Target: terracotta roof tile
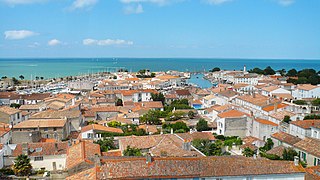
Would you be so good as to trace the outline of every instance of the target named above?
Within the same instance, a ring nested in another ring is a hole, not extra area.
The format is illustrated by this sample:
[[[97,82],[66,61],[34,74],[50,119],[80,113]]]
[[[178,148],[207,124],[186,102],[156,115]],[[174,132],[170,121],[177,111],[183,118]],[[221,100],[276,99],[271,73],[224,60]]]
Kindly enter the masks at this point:
[[[0,112],[1,112],[11,115],[21,112],[20,110],[13,108],[5,106],[0,106]]]
[[[249,115],[240,111],[236,110],[232,109],[234,110],[231,110],[224,112],[218,114],[219,117],[221,118],[225,118],[240,117],[247,116]]]
[[[208,157],[198,158],[190,157],[186,158],[176,157],[153,157],[151,163],[146,163],[145,157],[104,157],[102,160],[103,164],[100,170],[101,179],[146,179],[169,178],[195,178],[204,177],[243,176],[281,174],[305,173],[305,170],[300,165],[295,167],[293,162],[285,161],[272,161],[264,159],[258,159],[246,158],[242,156],[220,156],[215,157]]]
[[[311,154],[317,157],[320,157],[320,139],[316,139],[307,137],[306,138],[294,144],[294,147],[298,148]]]
[[[299,127],[306,129],[310,129],[312,125],[313,126],[320,126],[320,120],[299,120],[295,121],[292,121],[289,123]]]
[[[261,124],[269,125],[277,127],[279,125],[275,123],[274,123],[271,121],[259,118],[257,118],[254,120]]]
[[[272,137],[278,140],[286,143],[290,145],[292,145],[302,140],[298,137],[296,137],[290,134],[283,132],[278,132],[276,133],[271,135],[271,137]]]
[[[56,143],[48,142],[40,142],[38,143],[26,143],[26,144],[28,148],[28,155],[31,156],[35,156],[54,155],[58,155],[67,154],[67,152],[68,142],[54,142]],[[17,144],[16,148],[14,150],[12,155],[15,157],[23,153],[23,144]]]
[[[273,111],[275,107],[275,105],[268,105],[270,106],[263,107],[263,110],[267,112]],[[281,103],[279,104],[275,104],[277,105],[277,109],[281,109],[288,106],[289,105]]]
[[[52,127],[64,127],[66,123],[66,120],[64,119],[29,119],[31,120],[24,121],[14,126],[13,125],[13,129],[17,129],[32,128],[36,128],[41,127],[39,128]]]
[[[118,128],[108,127],[97,124],[92,124],[85,126],[81,128],[81,132],[85,132],[91,130],[107,132],[119,133],[123,133],[123,131],[122,130]]]

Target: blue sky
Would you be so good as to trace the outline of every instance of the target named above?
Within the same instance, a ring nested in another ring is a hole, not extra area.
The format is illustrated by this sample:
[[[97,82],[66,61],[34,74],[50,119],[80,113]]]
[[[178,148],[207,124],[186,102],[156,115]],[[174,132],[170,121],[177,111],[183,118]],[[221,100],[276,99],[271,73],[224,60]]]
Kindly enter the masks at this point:
[[[0,0],[0,57],[135,57],[187,57],[224,58],[273,58],[306,59],[320,59],[320,0]]]

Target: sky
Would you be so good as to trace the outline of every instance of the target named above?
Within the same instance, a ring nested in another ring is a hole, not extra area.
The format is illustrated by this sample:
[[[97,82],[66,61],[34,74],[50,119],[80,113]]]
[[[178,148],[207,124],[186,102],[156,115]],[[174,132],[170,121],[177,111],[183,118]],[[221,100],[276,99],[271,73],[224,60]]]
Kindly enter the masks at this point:
[[[304,59],[320,59],[320,0],[0,0],[0,58],[87,57],[170,57],[207,58],[241,58]]]

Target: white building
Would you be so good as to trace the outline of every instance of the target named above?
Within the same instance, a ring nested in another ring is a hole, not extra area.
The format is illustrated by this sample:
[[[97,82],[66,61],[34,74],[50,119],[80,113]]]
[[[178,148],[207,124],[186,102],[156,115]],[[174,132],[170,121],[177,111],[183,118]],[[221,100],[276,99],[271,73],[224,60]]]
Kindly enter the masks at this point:
[[[315,86],[310,84],[299,84],[292,92],[292,96],[296,99],[313,98],[319,98],[320,96],[320,88],[319,86]]]
[[[313,138],[320,139],[320,125],[316,126],[316,125],[312,126],[311,127],[311,137]]]
[[[291,121],[289,130],[290,129],[289,133],[294,136],[296,136],[303,139],[307,137],[311,137],[312,135],[311,127],[314,126],[319,126],[320,124],[320,120],[304,120],[300,121]]]

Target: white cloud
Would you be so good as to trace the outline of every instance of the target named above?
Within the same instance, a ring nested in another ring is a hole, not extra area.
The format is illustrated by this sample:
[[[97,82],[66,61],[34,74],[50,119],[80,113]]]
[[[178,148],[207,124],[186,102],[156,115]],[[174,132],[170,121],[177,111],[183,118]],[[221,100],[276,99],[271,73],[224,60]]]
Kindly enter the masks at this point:
[[[11,31],[6,31],[4,32],[5,38],[6,39],[15,40],[22,39],[36,35],[38,34],[36,33],[31,31],[25,30],[9,30]]]
[[[72,5],[71,8],[72,10],[79,9],[91,8],[92,7],[99,1],[97,0],[75,0]]]
[[[61,44],[61,41],[60,41],[56,39],[51,39],[53,40],[48,41],[48,45],[51,46],[55,46]]]
[[[278,0],[278,2],[279,4],[284,6],[288,6],[294,3],[294,0]]]
[[[118,45],[133,45],[133,42],[132,41],[128,41],[119,39],[112,39],[98,40],[87,38],[89,39],[84,39],[83,41],[83,45],[96,45],[101,46]]]
[[[231,0],[206,0],[207,3],[214,5],[218,5],[228,2],[233,1]]]
[[[126,6],[124,9],[124,13],[127,14],[139,14],[144,12],[143,7],[141,4],[136,5],[138,6],[130,5]]]
[[[0,0],[1,1],[8,4],[13,5],[29,4],[38,3],[46,2],[48,0]]]
[[[136,3],[149,3],[156,4],[161,6],[166,5],[171,3],[185,1],[183,0],[121,0],[119,1],[125,4]]]

